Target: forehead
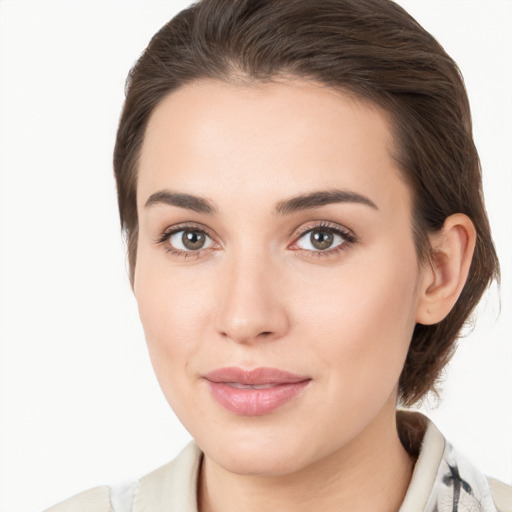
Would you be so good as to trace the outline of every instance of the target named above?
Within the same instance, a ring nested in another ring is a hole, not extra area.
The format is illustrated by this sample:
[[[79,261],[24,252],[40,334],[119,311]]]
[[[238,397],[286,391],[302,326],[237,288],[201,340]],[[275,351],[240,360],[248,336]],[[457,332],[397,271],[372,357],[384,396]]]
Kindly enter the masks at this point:
[[[287,197],[290,187],[299,192],[322,188],[340,187],[357,192],[371,192],[375,197],[390,200],[391,191],[409,195],[392,157],[393,139],[387,114],[378,107],[318,83],[295,80],[289,82],[241,85],[215,81],[196,82],[185,86],[168,95],[153,111],[147,127],[139,161],[138,192],[139,207],[146,198],[160,189],[170,188],[233,201],[233,193],[242,195],[250,190],[252,197],[260,199]]]

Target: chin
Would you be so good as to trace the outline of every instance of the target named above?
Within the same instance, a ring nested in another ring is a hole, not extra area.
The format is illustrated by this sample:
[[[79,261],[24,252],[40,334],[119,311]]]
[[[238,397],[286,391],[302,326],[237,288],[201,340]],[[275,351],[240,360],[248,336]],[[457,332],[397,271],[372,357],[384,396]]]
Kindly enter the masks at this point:
[[[281,476],[293,473],[300,470],[314,460],[315,448],[296,431],[294,435],[279,435],[275,428],[267,432],[263,429],[251,436],[245,428],[238,432],[234,429],[229,431],[225,431],[221,436],[206,437],[201,439],[197,438],[198,443],[208,458],[227,471],[240,475],[269,477],[274,476]]]
[[[230,453],[218,453],[208,454],[213,461],[227,471],[239,475],[252,476],[271,477],[282,476],[297,472],[303,467],[302,460],[297,457],[297,452],[287,453],[283,453],[281,449],[274,449],[270,451],[264,450],[241,450],[235,452],[231,450]]]

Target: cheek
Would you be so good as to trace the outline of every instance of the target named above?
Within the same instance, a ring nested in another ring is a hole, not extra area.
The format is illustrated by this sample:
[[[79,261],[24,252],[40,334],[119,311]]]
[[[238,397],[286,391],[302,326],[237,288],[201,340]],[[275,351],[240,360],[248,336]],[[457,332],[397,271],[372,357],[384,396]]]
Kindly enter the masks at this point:
[[[139,250],[135,272],[134,289],[141,319],[147,336],[147,340],[150,344],[175,338],[182,340],[181,345],[188,345],[187,338],[191,336],[194,328],[198,326],[198,316],[204,308],[204,293],[207,288],[204,277],[198,273],[197,267],[193,265],[178,269],[173,269],[165,255],[162,251],[142,246]]]
[[[156,258],[149,260],[141,250],[136,269],[134,287],[139,313],[152,363],[158,380],[168,400],[172,402],[174,393],[179,391],[184,375],[190,371],[189,362],[196,359],[199,347],[198,341],[205,337],[203,324],[200,319],[205,316],[204,281],[194,276],[192,267],[189,273],[185,272],[171,273],[165,265],[159,265]]]
[[[301,318],[300,330],[309,334],[304,339],[317,339],[317,353],[323,365],[333,368],[331,379],[344,382],[343,388],[355,393],[357,389],[364,389],[381,385],[395,385],[404,363],[415,323],[416,283],[418,276],[415,254],[409,258],[396,259],[391,253],[388,260],[384,257],[374,261],[370,260],[343,269],[340,274],[329,279],[317,280],[315,287],[312,283],[304,283],[304,289],[297,292],[303,299],[297,316]]]

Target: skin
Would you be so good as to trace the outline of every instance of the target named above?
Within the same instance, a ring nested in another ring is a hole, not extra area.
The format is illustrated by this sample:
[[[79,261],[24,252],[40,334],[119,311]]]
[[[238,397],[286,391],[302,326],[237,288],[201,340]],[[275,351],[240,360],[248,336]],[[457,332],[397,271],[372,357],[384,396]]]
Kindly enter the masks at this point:
[[[140,227],[134,288],[153,366],[167,401],[204,452],[198,498],[200,511],[303,510],[398,510],[409,483],[414,462],[398,440],[395,416],[398,380],[416,322],[433,323],[444,318],[459,295],[469,267],[474,239],[471,221],[460,214],[449,218],[442,234],[431,239],[437,255],[429,266],[419,264],[412,236],[411,194],[391,156],[393,141],[386,115],[378,108],[314,83],[297,80],[279,83],[238,85],[212,81],[189,84],[165,98],[152,113],[141,152],[137,196]],[[312,379],[302,393],[272,413],[255,417],[243,417],[221,407],[212,397],[203,374],[225,366],[277,368]],[[275,204],[295,196],[334,188],[363,195],[375,205],[346,201],[280,215],[274,213]],[[217,214],[203,213],[161,202],[146,206],[149,196],[169,190],[205,197],[216,205]],[[182,233],[170,239],[162,235],[168,228],[185,223],[208,234],[203,250],[188,250],[187,258],[168,252],[172,248],[187,250],[180,242]],[[312,246],[309,234],[298,233],[326,222],[350,233],[346,238],[336,237],[327,251]]]

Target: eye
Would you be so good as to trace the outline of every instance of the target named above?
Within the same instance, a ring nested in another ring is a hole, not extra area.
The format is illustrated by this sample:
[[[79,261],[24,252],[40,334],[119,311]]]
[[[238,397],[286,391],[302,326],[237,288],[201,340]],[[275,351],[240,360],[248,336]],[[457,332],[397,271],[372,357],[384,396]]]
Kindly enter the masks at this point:
[[[354,237],[350,234],[340,228],[331,226],[322,226],[316,226],[302,233],[295,244],[297,245],[299,249],[316,252],[328,252],[340,249],[348,243],[354,242]]]
[[[166,236],[166,242],[176,251],[180,252],[198,251],[202,249],[207,249],[213,245],[213,241],[205,232],[198,229],[180,229],[179,231],[175,231]]]

